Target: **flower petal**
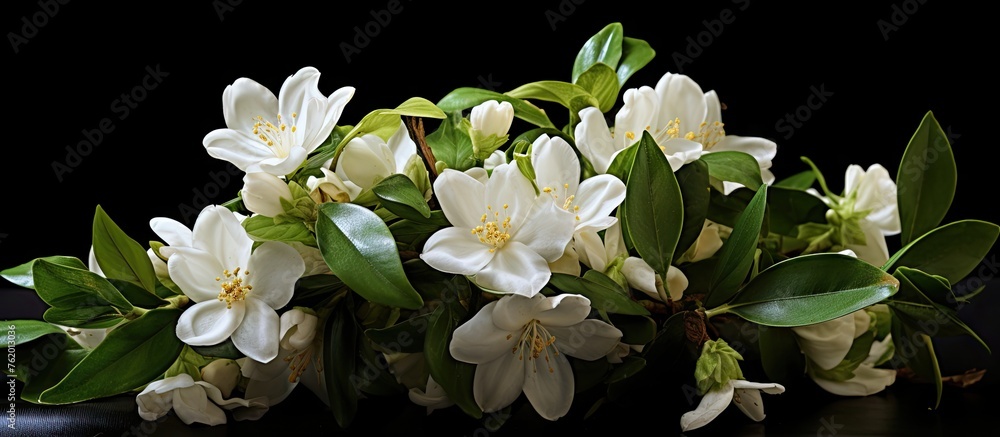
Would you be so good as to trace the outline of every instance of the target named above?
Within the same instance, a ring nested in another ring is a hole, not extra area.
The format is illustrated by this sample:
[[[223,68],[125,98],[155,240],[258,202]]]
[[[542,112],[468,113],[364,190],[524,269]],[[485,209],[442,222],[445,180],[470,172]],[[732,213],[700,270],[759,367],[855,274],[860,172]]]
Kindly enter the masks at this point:
[[[280,322],[277,313],[263,301],[250,297],[244,301],[246,310],[244,320],[232,333],[232,340],[237,349],[251,359],[262,362],[268,362],[274,359],[279,351],[279,336]],[[234,303],[233,308],[237,308]]]
[[[248,380],[245,397],[248,398],[255,398],[266,397],[270,406],[276,405],[285,399],[298,385],[298,381],[293,382],[289,382],[291,371],[288,364],[280,357],[276,357],[272,362],[279,363],[282,372],[271,379],[262,379],[260,378]]]
[[[515,164],[501,164],[494,169],[488,182],[485,187],[485,193],[486,205],[493,208],[493,213],[499,213],[498,217],[501,222],[505,215],[510,218],[516,234],[518,228],[524,227],[526,218],[534,211],[536,198],[534,189],[530,182],[520,171]],[[570,239],[566,239],[558,248],[558,253],[553,256],[552,261],[561,254],[565,243]],[[468,202],[472,199],[464,199]]]
[[[549,299],[541,295],[536,295],[531,298],[519,295],[509,295],[503,297],[497,301],[491,316],[492,323],[499,329],[505,331],[521,331],[526,324],[536,318],[541,306]]]
[[[187,425],[194,423],[201,423],[212,426],[226,423],[227,419],[223,410],[216,405],[210,402],[204,388],[200,385],[193,385],[195,386],[175,390],[173,397],[173,409],[179,419]]]
[[[434,269],[447,273],[467,275],[473,275],[479,273],[497,254],[489,252],[489,247],[479,241],[475,235],[471,234],[469,230],[456,227],[451,227],[438,230],[425,242],[420,258]]]
[[[722,122],[721,111],[721,105],[717,94],[713,89],[704,94],[706,108],[705,123],[712,126],[715,122]]]
[[[575,357],[581,359],[591,361],[607,357],[608,353],[617,347],[623,334],[618,328],[599,320],[589,319],[568,327],[546,326],[550,333],[557,338],[555,345],[561,354]]]
[[[319,91],[318,84],[320,76],[320,72],[314,67],[308,66],[302,68],[292,75],[288,76],[283,83],[278,95],[278,111],[285,117],[291,118],[293,113],[300,113],[308,101],[312,99],[320,99],[325,103],[327,98]]]
[[[541,134],[533,143],[531,149],[531,160],[536,176],[536,182],[540,190],[549,188],[561,198],[556,198],[557,203],[562,203],[566,197],[576,194],[579,185],[581,169],[576,153],[566,141],[559,136],[551,138],[546,134]],[[612,178],[618,180],[613,176],[607,176]]]
[[[383,140],[372,134],[368,134],[351,140],[344,148],[340,159],[343,163],[343,169],[348,179],[363,189],[369,189],[382,179],[396,173],[396,167],[392,153]]]
[[[643,131],[653,127],[659,108],[658,100],[654,89],[647,86],[625,90],[623,97],[623,105],[616,115],[615,120],[615,150],[623,150],[641,139]]]
[[[523,390],[527,398],[538,414],[545,419],[553,421],[567,414],[572,404],[575,388],[575,384],[572,367],[564,355],[549,356],[544,361],[539,358],[529,359],[525,362]]]
[[[209,205],[200,213],[193,228],[193,239],[194,247],[205,251],[215,256],[224,269],[233,270],[237,267],[245,267],[250,255],[253,243],[240,223],[239,219],[228,208],[218,205]],[[214,273],[219,276],[221,271]]]
[[[305,270],[305,264],[298,252],[290,246],[281,242],[269,241],[261,244],[252,254],[247,266],[249,281],[253,288],[249,295],[274,309],[278,309],[286,305],[292,297],[296,281],[301,277]]]
[[[674,173],[683,165],[694,161],[700,158],[703,153],[703,147],[700,143],[682,138],[673,138],[659,144],[661,147]]]
[[[473,390],[474,398],[484,413],[495,412],[511,404],[521,395],[525,382],[525,361],[517,359],[515,354],[502,354],[499,358],[478,365],[475,372],[473,384]]]
[[[188,247],[174,247],[172,255],[168,258],[167,267],[169,276],[192,301],[199,302],[216,300],[221,289],[219,282],[214,279],[220,277],[225,269],[219,262],[215,256],[202,250]]]
[[[881,369],[873,367],[872,365],[863,363],[853,371],[854,377],[845,381],[839,382],[816,378],[812,378],[819,386],[828,392],[842,396],[866,396],[881,392],[888,386],[892,385],[895,381],[897,371],[893,369]]]
[[[659,102],[659,112],[656,126],[663,127],[676,118],[680,118],[680,136],[682,137],[690,132],[698,133],[702,122],[706,120],[707,110],[705,94],[697,83],[687,76],[682,74],[666,73],[658,82],[655,89]]]
[[[475,280],[477,284],[487,288],[507,293],[513,293],[529,297],[534,296],[547,284],[551,274],[547,261],[527,246],[517,241],[509,241],[500,249],[495,252],[493,258],[476,275]]]
[[[392,173],[403,173],[405,163],[409,160],[411,156],[417,154],[417,144],[409,137],[409,132],[404,122],[400,121],[399,127],[389,139],[386,143],[387,147],[391,152],[396,165]]]
[[[560,208],[553,202],[543,197],[539,197],[536,205],[531,214],[521,221],[511,221],[515,229],[511,237],[512,242],[522,243],[547,261],[554,261],[562,255],[566,246],[573,237],[575,222],[575,215]]]
[[[599,174],[606,174],[612,158],[616,151],[615,144],[611,135],[609,127],[603,113],[598,108],[588,107],[579,111],[580,120],[575,129],[576,145],[582,156],[590,162],[595,171]]]
[[[898,213],[897,198],[897,188],[886,169],[878,164],[872,164],[864,177],[864,182],[858,189],[855,210],[870,210],[869,214],[864,218],[879,228],[884,235],[891,235],[898,234],[901,230],[901,225]]]
[[[178,246],[189,247],[193,246],[192,231],[188,227],[176,220],[164,217],[157,217],[150,220],[150,227],[155,234],[161,239],[163,243],[169,246]]]
[[[577,231],[585,229],[596,231],[605,229],[610,226],[608,218],[615,219],[610,215],[622,202],[625,198],[626,188],[625,184],[615,176],[607,175],[597,175],[584,180],[580,185],[576,193],[576,198],[573,205],[580,207],[575,212],[578,218],[576,226]]]
[[[230,129],[216,129],[205,136],[202,142],[208,154],[214,158],[230,162],[241,170],[246,171],[266,159],[275,157],[273,152],[263,143],[258,139],[250,137],[247,133],[240,132]]]
[[[259,169],[277,176],[282,176],[290,173],[295,170],[298,166],[304,162],[308,154],[305,149],[297,145],[295,145],[290,148],[285,156],[272,156],[259,162]]]
[[[732,386],[736,389],[753,389],[762,391],[768,394],[778,394],[782,393],[786,390],[783,385],[775,383],[761,383],[744,380],[731,380]]]
[[[227,303],[219,300],[211,300],[198,303],[184,311],[181,315],[176,326],[176,334],[178,338],[189,345],[196,346],[207,346],[219,344],[229,338],[242,323],[246,312],[245,305],[239,302],[233,302],[231,308],[227,308]]]
[[[565,249],[563,255],[555,261],[549,263],[549,268],[552,273],[558,273],[567,274],[575,276],[580,276],[582,269],[580,263],[580,259],[573,244],[568,244]]]
[[[745,415],[756,422],[761,422],[765,417],[763,402],[760,390],[754,389],[735,389],[734,393],[733,402]]]
[[[845,247],[855,252],[858,258],[876,266],[880,266],[886,263],[889,255],[885,236],[878,226],[866,219],[861,219],[858,224],[865,234],[865,244],[846,244]]]
[[[758,137],[746,137],[734,135],[726,135],[723,139],[712,147],[711,152],[728,151],[736,151],[749,154],[755,158],[761,166],[762,169],[765,163],[769,169],[772,161],[776,155],[777,147],[776,143],[767,139]]]
[[[822,369],[829,370],[838,365],[846,356],[853,343],[855,330],[853,314],[848,314],[841,317],[817,324],[794,327],[792,329],[797,336],[800,347],[805,355]]]
[[[495,310],[498,302],[494,301],[487,304],[472,318],[455,329],[449,348],[451,355],[457,360],[468,363],[477,364],[482,364],[496,360],[505,354],[511,354],[511,350],[518,340],[515,330],[505,330],[497,326],[494,321]],[[516,329],[521,329],[522,325]]]
[[[485,195],[486,191],[485,184],[476,179],[477,176],[446,168],[437,178],[434,183],[434,192],[437,196],[441,209],[450,223],[459,228],[472,229],[481,224],[481,218],[485,211]]]
[[[591,301],[587,298],[581,295],[575,294],[561,294],[556,296],[546,298],[537,304],[535,310],[537,312],[534,318],[541,322],[543,326],[550,327],[567,327],[576,325],[585,319],[591,313]]]
[[[640,258],[634,257],[629,257],[624,262],[622,266],[621,272],[625,277],[630,286],[643,292],[654,299],[660,300],[656,285],[656,275],[652,268],[645,261]]]
[[[581,262],[591,268],[600,272],[605,271],[610,260],[605,247],[605,243],[595,231],[584,230],[580,232],[575,233],[573,242],[574,248]],[[607,231],[604,238],[608,238]]]
[[[226,127],[247,134],[251,132],[258,116],[264,117],[269,119],[275,116],[278,106],[278,100],[271,91],[259,83],[249,78],[239,78],[225,89],[223,95],[223,111]]]
[[[710,391],[704,395],[696,409],[683,414],[680,420],[682,431],[688,431],[703,427],[713,420],[727,408],[733,399],[734,389],[731,382],[725,385]]]
[[[261,171],[246,173],[243,179],[244,185],[240,193],[244,204],[251,212],[269,217],[275,217],[284,213],[284,209],[279,199],[283,198],[290,202],[293,196],[286,182],[270,173]]]

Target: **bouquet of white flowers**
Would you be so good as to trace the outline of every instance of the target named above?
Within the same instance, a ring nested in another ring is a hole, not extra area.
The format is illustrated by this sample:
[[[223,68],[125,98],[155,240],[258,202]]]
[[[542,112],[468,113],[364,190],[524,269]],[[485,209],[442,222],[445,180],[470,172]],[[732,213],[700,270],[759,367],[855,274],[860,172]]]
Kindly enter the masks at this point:
[[[44,369],[31,369],[24,360],[8,371],[23,383],[22,400],[55,406],[134,392],[140,417],[153,421],[173,411],[185,424],[258,419],[302,384],[328,405],[339,426],[350,427],[363,397],[406,396],[429,411],[453,407],[476,419],[528,403],[541,418],[556,421],[568,413],[578,392],[600,393],[590,412],[649,386],[669,386],[701,398],[696,408],[680,417],[682,431],[706,426],[732,403],[754,421],[764,420],[763,394],[780,394],[790,382],[806,377],[830,393],[859,397],[883,391],[902,371],[932,383],[938,404],[943,383],[931,336],[968,335],[987,346],[956,314],[981,289],[955,293],[953,286],[972,272],[996,242],[1000,226],[973,218],[942,224],[956,193],[956,163],[947,137],[930,112],[919,122],[894,175],[881,165],[847,167],[842,192],[830,191],[819,165],[802,158],[811,170],[778,178],[770,170],[778,146],[772,141],[726,130],[719,97],[686,75],[668,72],[654,84],[627,88],[630,77],[653,59],[655,52],[645,41],[625,36],[622,24],[611,23],[585,42],[572,65],[571,81],[541,80],[502,92],[460,87],[435,102],[416,96],[346,123],[340,117],[356,91],[348,85],[327,94],[319,89],[320,71],[309,66],[289,75],[277,94],[249,78],[239,78],[223,91],[225,126],[204,135],[205,152],[244,171],[243,185],[230,202],[203,208],[192,228],[165,216],[148,222],[159,239],[144,246],[97,206],[90,259],[62,256],[41,257],[0,272],[6,280],[34,290],[49,307],[42,320],[10,320],[10,346],[28,357],[46,336],[64,343]],[[564,107],[567,121],[556,124],[543,106]],[[902,247],[891,253],[885,240],[898,234]],[[533,128],[512,132],[515,117]]]

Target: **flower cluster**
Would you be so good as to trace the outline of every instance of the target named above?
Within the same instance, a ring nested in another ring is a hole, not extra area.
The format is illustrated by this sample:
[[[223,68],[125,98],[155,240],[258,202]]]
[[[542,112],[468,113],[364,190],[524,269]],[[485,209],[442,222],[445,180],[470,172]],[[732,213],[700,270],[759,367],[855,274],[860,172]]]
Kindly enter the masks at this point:
[[[361,398],[403,394],[428,412],[454,407],[475,418],[523,404],[546,420],[559,420],[576,407],[575,394],[589,390],[608,394],[601,402],[628,402],[630,392],[667,383],[697,388],[698,407],[675,413],[683,431],[706,426],[732,403],[754,421],[765,420],[762,393],[778,394],[809,382],[840,396],[865,396],[885,390],[902,370],[928,380],[942,377],[931,347],[901,358],[894,351],[942,332],[979,337],[956,317],[957,304],[971,298],[951,290],[993,246],[1000,227],[974,219],[940,224],[954,195],[954,159],[940,126],[929,112],[908,145],[901,165],[921,171],[897,182],[880,164],[847,167],[842,192],[832,191],[818,166],[803,157],[804,169],[778,180],[771,167],[779,146],[769,139],[730,133],[723,122],[721,97],[686,75],[667,72],[652,86],[625,87],[630,76],[650,62],[655,52],[638,38],[623,45],[622,26],[615,22],[596,34],[580,51],[569,82],[547,80],[526,84],[504,93],[460,87],[434,103],[418,96],[346,123],[340,119],[347,105],[360,105],[351,86],[321,93],[319,70],[308,66],[290,75],[277,94],[249,78],[239,78],[222,92],[224,126],[204,136],[204,151],[245,171],[242,187],[229,202],[204,208],[191,229],[171,218],[155,217],[148,224],[159,239],[146,246],[134,241],[98,206],[90,260],[59,256],[36,259],[1,272],[10,282],[33,289],[50,307],[42,321],[16,320],[19,348],[50,334],[74,339],[42,377],[26,379],[25,400],[43,404],[63,404],[134,392],[140,417],[152,421],[172,411],[186,424],[258,419],[302,384],[317,395],[342,427],[350,426]],[[770,345],[759,354],[744,354],[737,332]],[[565,108],[568,121],[557,126],[542,105]],[[930,146],[938,152],[935,162],[920,161]],[[767,365],[741,367],[751,355]],[[927,329],[929,319],[948,329]]]

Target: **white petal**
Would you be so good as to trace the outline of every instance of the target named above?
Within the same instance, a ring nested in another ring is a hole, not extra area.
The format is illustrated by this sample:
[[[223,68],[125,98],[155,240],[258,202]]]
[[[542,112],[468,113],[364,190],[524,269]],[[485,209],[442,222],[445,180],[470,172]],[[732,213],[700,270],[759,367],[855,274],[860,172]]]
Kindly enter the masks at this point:
[[[223,95],[223,110],[226,127],[247,134],[251,132],[257,116],[269,118],[274,117],[278,108],[278,100],[271,91],[257,82],[248,78],[239,78],[225,89]]]
[[[352,99],[356,89],[350,86],[346,86],[340,88],[328,96],[326,106],[326,117],[324,120],[324,126],[335,126],[342,114],[344,108],[348,102]]]
[[[369,189],[382,179],[396,173],[396,167],[392,153],[383,140],[372,134],[352,139],[344,148],[340,159],[343,163],[343,169],[348,179],[363,189]]]
[[[497,360],[501,355],[510,354],[513,346],[517,343],[519,332],[499,328],[494,324],[493,317],[497,303],[495,300],[487,304],[475,315],[468,321],[456,328],[449,346],[450,353],[455,359],[466,363],[481,364]]]
[[[266,159],[273,158],[274,154],[267,146],[258,139],[250,137],[248,133],[240,132],[230,129],[217,129],[206,135],[203,140],[203,145],[210,156],[230,162],[241,170],[246,171]]]
[[[706,111],[705,122],[709,125],[722,121],[721,110],[721,105],[717,94],[713,89],[704,94],[706,105]]]
[[[195,304],[183,312],[176,325],[176,334],[179,339],[192,346],[206,346],[218,344],[229,338],[243,321],[246,312],[245,305],[240,302],[233,302],[231,308],[227,308],[227,302],[216,300],[211,300]]]
[[[605,231],[604,241],[607,257],[610,259],[622,255],[627,255],[628,253],[622,233],[620,222],[616,222]]]
[[[423,251],[420,256],[428,265],[437,270],[447,273],[467,275],[475,275],[494,258],[496,254],[489,251],[490,247],[482,243],[469,230],[456,227],[451,227],[438,230],[428,238],[424,245]]]
[[[225,269],[233,270],[237,267],[245,267],[250,254],[253,243],[240,223],[239,219],[226,207],[211,204],[200,213],[193,228],[193,237],[194,247],[205,251],[215,256]]]
[[[269,241],[261,244],[251,255],[247,268],[250,283],[253,287],[250,296],[263,302],[275,310],[287,305],[293,294],[296,281],[304,273],[305,265],[299,253],[289,245],[275,241]]]
[[[150,227],[155,234],[161,239],[163,243],[169,246],[178,246],[189,247],[193,245],[192,231],[188,227],[176,220],[164,217],[157,217],[150,220]]]
[[[517,228],[512,232],[511,241],[522,243],[547,261],[554,261],[562,255],[566,246],[573,237],[575,219],[574,214],[561,209],[553,202],[539,196],[537,204],[530,215],[519,222],[512,220],[512,225]]]
[[[608,125],[603,113],[598,108],[588,107],[579,111],[580,120],[575,129],[576,145],[581,154],[587,159],[598,174],[605,174],[610,164],[612,156],[616,150]]]
[[[488,182],[485,187],[485,193],[486,205],[492,208],[493,213],[499,213],[497,217],[501,222],[505,217],[510,217],[512,225],[516,231],[525,225],[524,221],[534,209],[536,197],[534,189],[529,181],[514,164],[502,164],[494,169]],[[563,244],[558,246],[558,251],[551,259],[553,260],[560,255],[565,243],[569,240],[568,236]]]
[[[96,258],[95,252],[92,244],[88,254],[88,270],[101,276],[105,276]]]
[[[269,405],[273,406],[284,400],[294,389],[298,385],[298,381],[294,382],[288,382],[291,371],[288,364],[280,356],[271,361],[279,364],[281,372],[272,379],[251,379],[247,384],[245,398],[255,398],[266,397]],[[311,369],[306,370],[307,374]]]
[[[746,137],[734,135],[726,135],[723,140],[712,147],[711,152],[728,151],[736,151],[749,154],[755,158],[762,167],[766,163],[768,169],[776,154],[777,146],[773,141],[758,137]]]
[[[674,172],[675,172],[683,165],[694,161],[700,158],[703,153],[703,149],[700,143],[682,138],[673,138],[659,144],[663,149],[663,151]]]
[[[555,261],[549,263],[549,268],[552,273],[559,273],[580,276],[582,269],[580,263],[580,259],[575,249],[573,244],[568,244],[562,256]]]
[[[246,314],[242,322],[232,333],[233,342],[237,349],[248,357],[257,361],[264,362],[270,361],[277,356],[279,349],[279,336],[280,322],[277,313],[265,303],[252,297],[245,300]]]
[[[283,157],[272,157],[262,160],[259,164],[261,170],[277,176],[283,176],[290,173],[298,167],[307,158],[308,152],[300,146],[296,145],[288,150],[288,154]]]
[[[201,250],[187,247],[175,247],[167,263],[168,272],[170,277],[183,292],[187,296],[194,302],[199,302],[216,300],[221,290],[220,284],[216,279],[222,275],[224,268],[212,254]]]
[[[434,191],[443,212],[451,224],[459,228],[472,229],[480,225],[482,214],[486,213],[485,207],[485,184],[470,175],[450,169],[445,169],[434,182]]]
[[[863,183],[865,176],[865,171],[861,166],[854,164],[850,164],[845,173],[844,195],[848,195],[858,189]]]
[[[683,414],[680,420],[682,431],[688,431],[703,427],[712,421],[728,407],[732,400],[734,392],[731,382],[723,386],[709,392],[704,395],[696,409]]]
[[[583,321],[591,313],[591,301],[587,298],[581,295],[573,294],[561,294],[556,296],[546,298],[540,302],[535,308],[536,313],[534,318],[541,322],[543,326],[550,327],[567,327],[574,326]]]
[[[244,204],[251,212],[269,217],[275,217],[285,212],[280,201],[281,197],[290,202],[293,196],[286,182],[275,176],[265,171],[246,173],[243,179],[244,185],[241,191],[241,197]]]
[[[410,137],[405,124],[400,120],[400,126],[396,131],[389,139],[386,143],[393,156],[396,166],[393,170],[394,173],[403,173],[403,168],[405,164],[413,155],[417,154],[417,145]]]
[[[283,117],[287,117],[291,118],[293,112],[301,112],[307,101],[314,99],[322,99],[325,103],[326,97],[319,91],[318,84],[320,76],[320,72],[314,67],[307,66],[300,69],[295,74],[288,76],[283,83],[278,95],[279,103],[279,110]]]
[[[605,271],[610,260],[608,256],[603,242],[597,232],[585,230],[574,234],[573,244],[581,262],[591,268],[600,272]],[[604,237],[607,238],[607,232]]]
[[[864,245],[854,244],[849,244],[845,245],[846,248],[852,250],[856,253],[858,258],[876,266],[882,266],[888,259],[889,254],[885,237],[877,225],[862,219],[859,224],[865,235],[866,241]]]
[[[791,328],[798,337],[799,344],[804,354],[821,368],[825,370],[831,369],[840,363],[846,356],[854,340],[855,327],[853,314],[848,314],[841,317],[817,324],[795,327]]]
[[[655,299],[660,300],[656,285],[656,273],[642,258],[630,257],[624,261],[621,272],[625,277],[630,286],[641,291]]]
[[[591,361],[603,358],[618,345],[623,333],[620,330],[600,320],[588,319],[574,325],[566,327],[546,326],[550,333],[556,337],[555,345],[559,350],[560,354],[564,354],[578,358]]]
[[[531,150],[531,160],[536,176],[536,182],[539,189],[550,188],[558,196],[557,203],[562,203],[566,197],[576,194],[580,179],[580,165],[576,153],[568,143],[560,137],[551,138],[546,134],[542,134],[533,142]],[[615,176],[607,176],[616,180]],[[569,186],[564,188],[564,184]]]
[[[901,228],[897,204],[897,188],[886,169],[878,164],[870,166],[864,178],[864,183],[858,187],[857,198],[855,206],[855,211],[870,210],[869,215],[864,218],[877,225],[884,235],[893,235],[899,233]]]
[[[681,137],[690,132],[699,132],[701,123],[706,120],[707,106],[704,93],[698,84],[687,76],[682,74],[666,73],[658,82],[655,89],[659,100],[659,112],[656,126],[662,127],[675,118],[680,118],[680,133]]]
[[[572,404],[575,386],[572,367],[564,355],[549,355],[547,360],[540,359],[543,357],[527,360],[524,371],[524,379],[523,390],[527,398],[538,414],[545,419],[553,421],[567,414]]]
[[[218,406],[210,402],[202,385],[194,385],[194,386],[175,390],[173,397],[173,408],[179,419],[184,423],[188,425],[195,423],[201,423],[212,426],[226,423],[226,415]]]
[[[477,284],[487,288],[507,293],[513,293],[529,297],[534,296],[547,284],[551,274],[546,260],[522,243],[515,241],[510,241],[494,253],[494,258],[476,274],[475,280]]]
[[[625,149],[641,139],[643,132],[649,128],[663,125],[655,125],[659,104],[654,90],[646,85],[640,88],[626,90],[623,96],[623,105],[616,115],[615,120],[615,150]]]
[[[610,226],[609,221],[610,215],[621,203],[625,199],[626,187],[617,177],[609,175],[597,175],[583,181],[580,185],[573,205],[580,207],[575,212],[579,219],[576,226],[577,231],[584,229],[597,231],[605,229]]]
[[[734,394],[733,403],[749,418],[757,422],[762,421],[765,417],[763,402],[760,390],[754,389],[735,389]]]
[[[883,391],[887,386],[891,385],[895,382],[896,372],[894,369],[881,369],[875,368],[869,364],[862,364],[853,371],[854,377],[845,381],[841,382],[815,378],[812,379],[822,388],[828,392],[842,396],[866,396]]]
[[[279,336],[281,339],[281,346],[283,349],[295,351],[306,349],[311,343],[315,337],[318,323],[318,317],[312,314],[308,314],[301,310],[297,309],[292,309],[283,313],[280,317],[280,329]]]
[[[783,385],[775,383],[761,383],[744,380],[730,380],[735,389],[753,389],[762,391],[768,394],[778,394],[782,393],[786,390]]]
[[[530,298],[519,295],[508,295],[498,300],[491,316],[492,323],[500,330],[509,331],[520,331],[528,323],[537,317],[538,312],[542,310],[551,308],[551,303],[548,302],[548,298],[541,295],[536,295]]]
[[[521,395],[525,382],[525,360],[517,360],[516,354],[502,354],[498,359],[478,365],[475,372],[473,384],[473,392],[475,400],[481,409],[486,413],[497,411],[511,404]]]

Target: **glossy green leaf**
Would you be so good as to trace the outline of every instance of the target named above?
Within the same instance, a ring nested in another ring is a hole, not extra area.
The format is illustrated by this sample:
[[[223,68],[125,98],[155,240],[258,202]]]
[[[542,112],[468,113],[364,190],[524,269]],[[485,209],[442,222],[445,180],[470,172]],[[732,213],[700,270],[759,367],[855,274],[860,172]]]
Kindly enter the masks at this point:
[[[779,383],[786,384],[790,383],[797,379],[802,377],[806,365],[804,357],[797,342],[794,332],[789,328],[760,326],[758,330],[758,342],[761,364],[769,380]]]
[[[715,267],[709,288],[709,292],[704,301],[707,308],[713,308],[727,302],[740,288],[750,271],[760,236],[762,225],[767,204],[767,185],[762,185],[738,219],[729,238],[725,242],[717,255],[719,260]]]
[[[537,126],[555,129],[557,128],[550,120],[543,110],[527,101],[505,94],[480,88],[468,87],[462,87],[454,90],[439,101],[436,105],[447,113],[459,112],[490,100],[506,101],[512,104],[515,117]]]
[[[608,314],[610,320],[613,325],[621,331],[623,335],[620,341],[625,344],[634,345],[644,345],[650,342],[656,336],[657,330],[656,322],[648,316],[644,316],[617,314]]]
[[[904,266],[947,278],[952,284],[956,284],[970,273],[990,251],[1000,234],[1000,226],[987,222],[975,220],[961,220],[938,227],[917,238],[897,252],[884,264],[883,269],[889,273],[899,266]]]
[[[126,312],[131,311],[133,307],[109,281],[101,276],[88,270],[65,266],[42,260],[38,260],[33,264],[32,272],[36,291],[41,299],[52,307],[71,308],[86,306],[99,306],[110,305]]]
[[[623,33],[623,27],[621,23],[610,23],[586,41],[575,59],[572,71],[572,83],[578,83],[579,78],[594,65],[601,63],[611,68],[617,67],[622,55]]]
[[[51,256],[45,257],[37,258],[17,266],[0,271],[0,276],[19,286],[31,289],[35,289],[32,268],[38,260],[43,260],[55,264],[84,270],[88,269],[87,265],[75,257],[63,256]]]
[[[646,360],[637,356],[627,356],[621,359],[623,362],[614,369],[608,377],[608,383],[612,383],[621,381],[634,375],[646,367]]]
[[[697,160],[683,166],[674,173],[681,191],[684,216],[682,229],[674,256],[674,261],[680,258],[698,239],[701,233],[708,215],[708,209],[710,201],[709,175],[707,166],[703,161]]]
[[[821,199],[804,191],[774,186],[768,188],[768,207],[769,231],[794,238],[798,235],[798,225],[808,223],[827,223],[825,215],[829,208]]]
[[[611,313],[637,315],[649,315],[648,310],[625,293],[618,284],[602,273],[592,270],[588,270],[583,277],[559,273],[553,273],[550,279],[550,285],[566,293],[581,294],[589,299],[593,308]]]
[[[260,215],[254,215],[244,220],[241,224],[251,239],[258,242],[272,241],[295,242],[299,242],[311,246],[316,246],[316,241],[315,236],[304,223],[300,221],[276,223],[273,218]]]
[[[732,312],[749,321],[768,326],[791,327],[819,323],[839,317],[879,302],[893,295],[898,289],[898,280],[868,263],[850,256],[836,253],[824,253],[798,256],[778,263],[762,272],[747,284],[732,301],[720,308],[721,312]]]
[[[471,364],[457,361],[451,355],[449,350],[452,334],[457,327],[460,316],[448,305],[440,305],[431,315],[425,341],[424,351],[428,368],[430,374],[441,386],[452,400],[467,414],[476,418],[482,417],[482,412],[475,401],[472,388],[476,366]],[[460,278],[456,280],[465,281]]]
[[[357,405],[360,392],[360,387],[364,384],[364,380],[355,375],[356,369],[357,338],[358,330],[350,300],[343,301],[329,317],[324,328],[323,361],[324,373],[327,393],[330,400],[330,407],[338,424],[342,428],[347,428],[353,420],[357,411]]]
[[[763,184],[760,172],[760,165],[753,156],[744,152],[734,151],[722,151],[703,154],[699,159],[707,164],[711,176],[719,180],[739,183],[752,190],[756,190]]]
[[[77,328],[86,329],[108,328],[120,324],[124,319],[124,315],[117,311],[113,306],[107,305],[87,305],[76,307],[56,307],[48,308],[43,315],[43,319],[47,322],[55,324]]]
[[[714,222],[730,227],[734,227],[737,220],[749,203],[756,192],[745,187],[740,187],[726,195],[718,190],[712,189],[710,193],[710,197],[708,213],[708,219]]]
[[[395,242],[386,224],[371,211],[358,205],[343,203],[326,203],[319,206],[319,218],[316,225],[318,246],[332,272],[350,288],[369,301],[393,307],[417,309],[423,305],[423,300],[410,284],[403,270]]]
[[[155,294],[148,291],[131,282],[115,279],[107,280],[121,293],[124,298],[134,306],[148,309],[155,308],[169,303]]]
[[[947,214],[954,197],[957,180],[957,171],[954,156],[947,136],[931,112],[928,111],[910,140],[902,157],[896,179],[898,208],[901,226],[901,243],[905,245],[937,227]]]
[[[424,338],[429,325],[431,314],[425,314],[418,316],[406,319],[392,326],[384,328],[378,329],[373,328],[365,330],[365,334],[374,345],[383,350],[390,350],[408,353],[412,353],[423,352],[425,343]]]
[[[624,37],[622,43],[622,56],[617,69],[617,74],[620,88],[623,88],[627,80],[636,72],[648,64],[655,56],[655,52],[646,41],[634,38]]]
[[[105,339],[82,360],[57,384],[42,393],[38,401],[47,404],[63,404],[79,402],[124,393],[145,385],[162,375],[174,363],[184,344],[175,336],[176,325],[182,311],[177,309],[154,309],[108,333]]]
[[[895,352],[890,362],[895,369],[906,367],[913,371],[916,375],[934,386],[935,392],[933,406],[935,410],[940,404],[943,388],[942,377],[939,363],[935,353],[932,338],[916,329],[919,325],[920,320],[890,305],[892,323],[892,336]]]
[[[777,181],[771,185],[772,188],[777,187],[803,191],[813,186],[817,180],[815,172],[808,170],[790,176],[781,180]]]
[[[202,356],[210,357],[231,359],[236,360],[244,357],[245,355],[236,348],[231,338],[229,338],[219,344],[206,346],[191,346],[191,349]]]
[[[377,135],[384,140],[388,140],[400,127],[402,122],[400,117],[405,116],[443,119],[447,116],[442,110],[431,102],[419,97],[413,97],[402,103],[394,109],[378,109],[369,113],[343,137],[337,147],[337,155],[348,142],[354,138],[369,134]]]
[[[57,333],[45,335],[27,344],[19,346],[17,350],[17,357],[32,357],[32,359],[16,359],[14,374],[17,379],[25,383],[19,393],[21,399],[36,404],[40,404],[39,397],[45,391],[58,383],[81,361],[88,355],[89,351],[61,331]]]
[[[0,326],[9,332],[6,340],[10,341],[10,333],[13,332],[13,344],[8,346],[17,347],[23,346],[34,340],[49,334],[62,334],[65,332],[58,327],[48,322],[35,320],[6,320],[0,322]]]
[[[106,278],[121,279],[135,283],[150,292],[154,292],[157,282],[153,267],[144,248],[123,232],[101,207],[97,206],[93,224],[93,251],[98,264]]]
[[[400,217],[412,220],[428,220],[431,216],[431,211],[423,195],[410,178],[402,174],[395,174],[384,179],[372,187],[372,191],[379,199],[382,206]]]
[[[669,163],[648,131],[643,131],[626,186],[626,197],[623,203],[627,209],[625,219],[629,236],[641,258],[657,272],[661,277],[665,277],[672,260],[683,226],[684,211],[680,188]]]
[[[448,168],[460,171],[464,171],[474,166],[476,162],[473,156],[473,146],[467,131],[462,125],[464,120],[459,111],[454,111],[447,119],[443,120],[437,130],[426,136],[425,140],[432,151],[436,160],[445,163]]]
[[[620,90],[618,79],[613,68],[607,64],[597,63],[590,67],[574,82],[595,97],[600,104],[599,108],[602,112],[606,112],[610,111],[616,102]]]
[[[944,336],[967,335],[973,338],[985,349],[987,353],[991,353],[989,345],[976,333],[959,318],[956,310],[945,306],[940,302],[948,302],[948,298],[951,294],[951,287],[944,278],[927,274],[918,270],[900,267],[893,276],[899,280],[900,286],[898,293],[885,302],[896,311],[905,313],[920,321],[918,327],[912,328],[932,337],[940,335]]]
[[[600,102],[585,89],[578,85],[566,82],[549,80],[529,83],[507,92],[506,94],[513,97],[523,99],[533,99],[558,103],[575,113],[586,106],[600,107]]]

